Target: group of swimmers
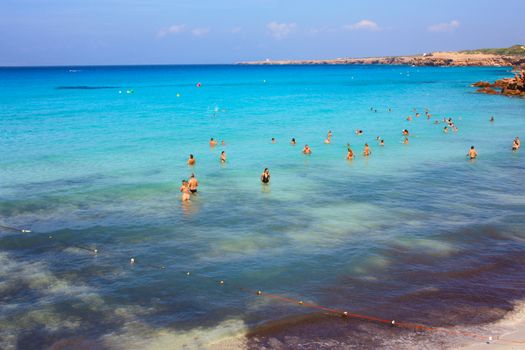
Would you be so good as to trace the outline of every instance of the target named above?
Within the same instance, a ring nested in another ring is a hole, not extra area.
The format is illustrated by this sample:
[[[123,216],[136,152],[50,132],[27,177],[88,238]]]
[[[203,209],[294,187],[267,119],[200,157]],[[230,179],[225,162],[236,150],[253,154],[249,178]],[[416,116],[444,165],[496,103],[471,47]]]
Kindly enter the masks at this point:
[[[182,186],[180,187],[180,191],[182,194],[182,201],[189,201],[191,196],[197,193],[197,188],[199,185],[198,180],[196,179],[194,174],[192,173],[189,180],[182,180]]]
[[[191,196],[192,195],[196,194],[199,184],[193,172],[189,180],[183,180],[180,189],[183,201],[189,201]],[[455,132],[459,131],[450,117],[448,118],[443,118],[443,122],[447,124],[444,128],[444,132],[447,133],[450,127]],[[260,177],[262,183],[267,185],[270,181],[270,173],[268,168],[265,168]],[[470,160],[476,159],[478,155],[474,146],[471,147],[467,155]],[[355,155],[349,144],[347,144],[347,152],[346,159],[351,160],[355,158]],[[521,146],[521,142],[518,136],[513,141],[512,150],[517,151]],[[362,153],[364,157],[368,157],[373,153],[366,142]],[[408,137],[411,133],[407,129],[403,129],[402,134],[404,137],[403,143],[408,145],[409,141]],[[312,150],[307,143],[302,150],[303,154],[308,155],[312,154]],[[195,158],[191,153],[187,162],[189,166],[195,166]],[[324,142],[326,144],[330,144],[333,133],[330,129]],[[220,163],[226,163],[226,154],[223,150],[220,155]],[[210,138],[210,147],[213,148],[219,143],[214,138]],[[385,144],[383,139],[378,136],[376,139],[379,142],[379,146],[384,146]],[[363,135],[363,130],[357,128],[354,133],[359,136]],[[291,145],[296,145],[297,141],[293,137],[290,142]],[[425,112],[427,119],[430,119],[430,115],[426,109]],[[274,145],[276,143],[276,139],[272,137],[271,141]],[[494,117],[491,115],[489,122],[494,122]],[[419,113],[414,110],[416,117],[419,117]],[[224,140],[222,140],[220,145],[225,146]],[[411,115],[407,119],[408,121],[412,120]],[[440,123],[436,119],[435,123]]]

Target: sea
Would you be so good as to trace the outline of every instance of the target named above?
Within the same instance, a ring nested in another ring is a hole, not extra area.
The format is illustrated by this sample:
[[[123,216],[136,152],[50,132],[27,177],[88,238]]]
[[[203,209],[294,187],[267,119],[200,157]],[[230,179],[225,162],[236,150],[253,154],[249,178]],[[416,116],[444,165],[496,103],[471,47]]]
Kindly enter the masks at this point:
[[[491,325],[518,309],[525,297],[525,150],[511,151],[514,137],[525,137],[525,99],[477,93],[471,84],[479,80],[490,81],[514,75],[509,67],[330,66],[168,65],[164,66],[111,66],[0,68],[0,349],[387,349],[454,348],[472,340],[481,342],[500,333]],[[179,187],[193,173],[201,185],[188,203],[182,203]],[[458,130],[444,133],[444,118],[451,118]],[[270,184],[262,184],[259,178],[265,167],[271,172]],[[479,157],[470,161],[465,154],[474,145]],[[346,160],[348,144],[355,154],[354,160]],[[186,165],[190,153],[197,159],[194,167]],[[372,149],[369,158],[362,155],[365,143]],[[305,143],[311,147],[312,155],[301,154]],[[409,143],[405,145],[402,129],[409,130]],[[333,134],[330,145],[324,143],[329,129]],[[224,165],[218,160],[223,150],[228,158]],[[210,148],[210,137],[219,143]]]

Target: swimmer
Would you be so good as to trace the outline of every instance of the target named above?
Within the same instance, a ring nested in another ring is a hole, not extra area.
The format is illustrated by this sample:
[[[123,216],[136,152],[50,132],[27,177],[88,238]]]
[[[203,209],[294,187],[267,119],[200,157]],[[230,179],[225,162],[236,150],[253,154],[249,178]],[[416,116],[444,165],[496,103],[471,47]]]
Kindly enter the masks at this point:
[[[223,140],[221,140],[221,145],[224,146],[225,146],[225,141]]]
[[[408,136],[409,135],[409,131],[407,129],[403,129],[402,132],[402,134]]]
[[[491,116],[489,120],[490,122],[494,122],[494,116]]]
[[[411,121],[412,119],[411,115],[410,117],[409,115],[406,119],[407,121]]]
[[[434,124],[439,124],[439,122],[440,121],[436,120],[435,119]]]
[[[189,166],[191,166],[195,165],[195,159],[192,153],[191,155],[190,153],[189,158],[187,162]]]
[[[261,179],[262,183],[269,183],[270,179],[270,174],[268,168],[265,168],[261,176]]]
[[[217,145],[217,141],[215,140],[213,139],[215,138],[210,138],[210,147],[215,147]]]
[[[392,111],[391,108],[388,108],[388,112],[391,112]]]
[[[370,156],[371,155],[371,151],[367,143],[365,143],[365,146],[363,151],[363,155],[366,157]]]
[[[379,137],[378,135],[376,138],[377,141],[380,141],[381,139],[380,135]]]
[[[196,179],[194,174],[192,172],[190,179],[187,183],[189,190],[192,194],[196,193],[197,192],[197,188],[199,185],[198,180]]]
[[[190,191],[188,187],[188,184],[186,180],[182,180],[182,185],[180,188],[180,192],[182,193],[182,197],[181,198],[183,202],[185,201],[189,201],[190,199]]]
[[[405,137],[403,142],[404,144],[408,144],[409,143],[409,139],[406,137]]]
[[[385,144],[383,139],[381,139],[380,144],[380,146],[384,146]]]
[[[225,151],[222,151],[220,157],[220,161],[221,163],[225,163],[226,161],[226,156]]]
[[[347,154],[346,159],[349,160],[353,159],[354,158],[354,154],[351,148],[350,147],[349,143],[347,146]]]
[[[474,147],[475,146],[471,146],[471,147],[468,154],[466,155],[472,160],[474,159],[477,158],[477,153]]]
[[[517,151],[520,148],[521,144],[521,143],[518,137],[517,137],[513,140],[513,144],[512,149],[513,151]]]
[[[309,146],[306,144],[304,147],[302,152],[305,154],[309,155],[312,152]]]
[[[448,133],[448,129],[446,125],[443,130],[444,133]]]
[[[328,138],[324,140],[325,145],[326,144],[330,144],[331,142],[330,138]]]
[[[292,144],[290,145],[296,145],[296,141],[295,138],[292,138],[290,143]]]
[[[359,136],[363,134],[363,130],[360,129],[356,129],[355,132],[355,134]]]
[[[427,115],[427,120],[430,120],[431,118],[431,114],[427,114],[426,117]]]
[[[419,115],[421,114],[417,113],[414,115],[418,118],[421,116]]]
[[[333,131],[329,130],[327,136],[327,137],[329,140],[332,136],[332,132]]]
[[[276,142],[275,138],[272,137],[271,141],[274,145]]]

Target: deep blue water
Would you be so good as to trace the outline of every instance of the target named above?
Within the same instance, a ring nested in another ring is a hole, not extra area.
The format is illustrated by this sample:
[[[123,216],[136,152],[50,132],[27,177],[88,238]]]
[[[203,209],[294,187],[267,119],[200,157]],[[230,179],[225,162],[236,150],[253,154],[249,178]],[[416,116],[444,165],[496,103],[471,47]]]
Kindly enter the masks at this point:
[[[259,290],[366,314],[439,326],[482,324],[500,317],[525,295],[522,281],[525,276],[525,169],[523,151],[511,152],[512,138],[525,134],[525,99],[477,94],[470,84],[479,80],[492,80],[511,75],[509,68],[443,68],[395,66],[144,66],[132,67],[0,68],[0,225],[32,229],[32,234],[0,230],[0,348],[36,348],[81,341],[103,348],[203,348],[222,338],[293,316],[308,314],[299,324],[280,323],[279,332],[262,332],[252,347],[279,341],[291,347],[312,347],[320,339],[328,347],[363,344],[387,345],[371,336],[380,332],[375,324],[333,324],[312,314],[313,310],[262,298],[237,287]],[[187,204],[181,204],[179,186],[193,171],[200,182],[199,193]],[[443,117],[452,117],[460,131],[443,133]],[[271,184],[263,187],[258,178],[265,167],[271,169]],[[465,155],[472,144],[480,153],[477,161],[467,161]],[[345,161],[347,142],[358,156],[352,161]],[[366,160],[361,154],[365,141],[372,147],[372,156]],[[410,129],[409,145],[402,144],[401,129]],[[225,141],[226,146],[209,147],[209,137]],[[198,159],[195,168],[185,165],[190,152]],[[334,131],[331,145],[323,144],[328,129]],[[300,152],[307,142],[314,152],[308,157]],[[228,162],[219,164],[220,151],[226,150]],[[365,135],[357,136],[353,130],[362,129]],[[299,143],[294,147],[289,142],[293,136]],[[381,148],[375,137],[386,140]],[[427,121],[425,107],[432,116]],[[99,250],[97,255],[84,248]]]

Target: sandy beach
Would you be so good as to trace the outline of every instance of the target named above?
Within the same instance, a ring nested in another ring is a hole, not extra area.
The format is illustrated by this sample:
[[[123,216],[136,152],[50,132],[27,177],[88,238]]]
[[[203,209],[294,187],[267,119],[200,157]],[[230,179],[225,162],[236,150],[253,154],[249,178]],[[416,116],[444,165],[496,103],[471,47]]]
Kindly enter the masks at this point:
[[[498,336],[493,341],[483,342],[474,342],[461,348],[461,349],[466,350],[517,350],[525,348],[525,302],[521,302],[516,305],[516,310],[509,313],[501,320],[484,327],[487,331],[495,332]]]

